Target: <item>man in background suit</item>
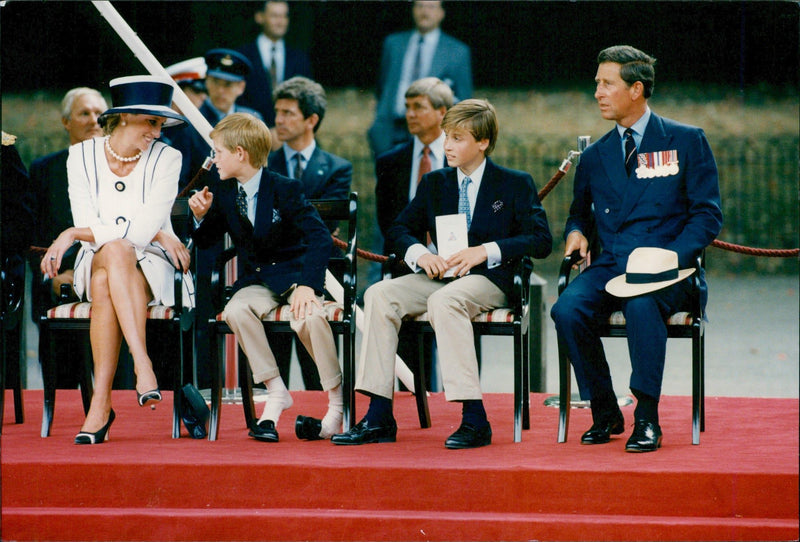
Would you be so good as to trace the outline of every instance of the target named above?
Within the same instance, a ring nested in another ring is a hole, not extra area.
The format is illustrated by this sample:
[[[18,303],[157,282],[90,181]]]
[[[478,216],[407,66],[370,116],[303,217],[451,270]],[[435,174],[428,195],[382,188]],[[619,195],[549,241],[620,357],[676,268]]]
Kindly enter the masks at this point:
[[[404,92],[412,82],[423,77],[430,76],[439,78],[452,88],[456,101],[472,97],[473,88],[470,50],[467,45],[444,33],[439,29],[445,13],[441,2],[416,0],[413,5],[412,12],[416,30],[391,34],[384,40],[377,91],[376,117],[368,133],[371,150],[376,156],[410,137],[405,122]]]
[[[35,159],[31,164],[29,173],[32,189],[36,199],[35,209],[37,218],[33,246],[48,247],[61,232],[73,226],[73,222],[68,193],[68,182],[66,164],[69,148]],[[105,100],[99,91],[85,86],[68,90],[61,102],[61,122],[69,137],[70,146],[104,134],[97,120],[108,108]],[[31,286],[32,318],[37,325],[40,316],[58,300],[62,285],[67,285],[72,290],[74,260],[80,246],[77,242],[64,256],[58,274],[52,280],[46,277],[43,283],[40,279],[40,254],[32,254],[29,259],[34,278]],[[84,341],[65,337],[63,347],[56,351],[58,369],[56,384],[58,388],[75,388],[78,384],[75,362],[82,354]],[[126,361],[127,354],[120,357]],[[119,371],[119,375],[124,375],[125,371]]]
[[[444,151],[444,133],[440,125],[447,111],[453,104],[453,91],[443,82],[437,78],[430,77],[414,81],[405,93],[405,117],[412,139],[396,146],[377,157],[375,167],[377,181],[375,190],[377,221],[384,240],[393,221],[415,196],[418,184],[424,174],[448,166]],[[408,337],[401,337],[397,354],[413,368],[419,363],[419,353],[415,341]],[[439,388],[432,370],[433,346],[433,336],[425,336],[425,351],[426,374],[431,376],[430,390]],[[383,254],[388,255],[394,251],[384,242]]]
[[[227,232],[233,240],[239,262],[240,273],[233,287],[233,295],[224,308],[223,317],[234,333],[251,366],[254,382],[264,383],[269,393],[261,418],[250,429],[250,436],[260,441],[278,442],[278,433],[276,427],[281,413],[292,406],[293,400],[282,379],[262,324],[262,318],[278,305],[290,304],[290,325],[313,355],[319,369],[323,388],[328,391],[329,409],[322,420],[301,416],[296,420],[295,431],[298,438],[312,440],[327,438],[341,428],[343,412],[342,376],[332,332],[322,307],[325,272],[332,243],[329,233],[313,205],[303,196],[299,181],[287,178],[265,168],[272,142],[266,125],[250,115],[234,114],[223,119],[211,133],[215,152],[214,163],[222,180],[213,194],[206,188],[190,197],[189,204],[195,219],[200,222],[193,235],[200,246],[212,244]]]
[[[395,355],[402,318],[428,312],[438,345],[446,400],[462,403],[462,420],[458,430],[444,442],[452,450],[490,445],[492,433],[483,403],[471,318],[483,311],[506,305],[513,290],[514,261],[524,256],[545,258],[552,250],[552,237],[532,179],[529,174],[495,165],[487,156],[493,150],[498,134],[496,114],[492,105],[484,100],[469,99],[452,106],[441,123],[446,134],[445,149],[450,166],[424,175],[416,195],[391,226],[388,237],[413,273],[375,283],[367,290],[364,298],[365,322],[356,388],[371,398],[365,417],[347,432],[331,437],[334,444],[349,445],[396,441],[397,425],[393,413]],[[439,247],[436,218],[444,214],[464,221],[463,248],[446,259],[425,247],[425,235],[428,230]]]
[[[352,177],[352,164],[347,160],[322,150],[316,142],[315,135],[320,126],[326,111],[326,95],[322,86],[308,78],[296,76],[285,81],[278,86],[273,94],[275,106],[275,131],[282,146],[270,154],[268,164],[270,170],[290,178],[299,179],[302,183],[304,194],[308,199],[348,199]],[[309,390],[322,390],[317,368],[301,343],[289,334],[272,334],[269,339],[284,380],[288,386],[290,367],[292,342],[295,343],[305,386]],[[335,231],[337,224],[328,224],[329,230]]]
[[[576,251],[585,259],[589,244],[587,238],[594,229],[603,250],[599,256],[592,253],[592,264],[571,281],[551,310],[560,343],[567,349],[583,399],[591,399],[593,426],[582,435],[581,444],[609,443],[611,435],[624,433],[624,419],[617,402],[602,342],[596,330],[596,322],[617,310],[624,311],[632,369],[630,388],[637,400],[633,433],[625,445],[628,452],[651,452],[661,447],[662,435],[658,415],[667,339],[665,317],[688,306],[691,277],[659,290],[632,297],[618,298],[605,291],[610,279],[626,273],[627,262],[635,248],[652,247],[676,252],[680,269],[693,268],[697,257],[719,232],[722,224],[718,175],[714,158],[703,130],[660,117],[650,111],[647,101],[653,92],[655,59],[631,46],[613,46],[599,53],[595,95],[603,118],[614,121],[617,126],[583,152],[575,174],[574,196],[565,230],[566,256]],[[701,273],[702,303],[705,307],[705,279]]]
[[[253,68],[247,78],[247,85],[240,99],[241,104],[259,111],[268,126],[274,126],[275,118],[274,106],[272,97],[277,85],[294,76],[301,76],[312,78],[312,65],[306,52],[287,46],[284,39],[289,25],[289,4],[285,1],[266,1],[254,15],[255,22],[260,26],[262,31],[254,41],[243,46],[239,50],[250,62]]]

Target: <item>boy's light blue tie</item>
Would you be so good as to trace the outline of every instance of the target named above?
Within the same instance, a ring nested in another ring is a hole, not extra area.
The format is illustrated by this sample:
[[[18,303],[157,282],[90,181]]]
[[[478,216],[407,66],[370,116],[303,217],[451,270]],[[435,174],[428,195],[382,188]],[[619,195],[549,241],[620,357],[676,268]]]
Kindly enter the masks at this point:
[[[468,176],[463,178],[459,192],[459,201],[458,212],[466,215],[467,227],[469,229],[471,225],[471,219],[470,206],[467,192],[468,186],[471,182],[471,180]]]

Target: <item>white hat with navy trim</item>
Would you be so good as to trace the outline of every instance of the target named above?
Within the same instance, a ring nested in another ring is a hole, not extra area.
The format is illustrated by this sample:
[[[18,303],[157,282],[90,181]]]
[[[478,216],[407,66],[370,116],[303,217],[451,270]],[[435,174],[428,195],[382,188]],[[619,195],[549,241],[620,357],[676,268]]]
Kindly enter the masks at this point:
[[[174,87],[172,81],[168,78],[153,76],[129,76],[112,79],[109,83],[113,107],[105,111],[100,117],[101,121],[109,115],[122,113],[143,114],[158,116],[166,118],[163,126],[166,127],[188,122],[186,118],[171,108]]]
[[[656,291],[681,281],[693,273],[694,269],[679,270],[677,252],[657,247],[640,247],[633,250],[628,257],[625,274],[616,277],[607,282],[605,290],[616,297],[631,297]]]

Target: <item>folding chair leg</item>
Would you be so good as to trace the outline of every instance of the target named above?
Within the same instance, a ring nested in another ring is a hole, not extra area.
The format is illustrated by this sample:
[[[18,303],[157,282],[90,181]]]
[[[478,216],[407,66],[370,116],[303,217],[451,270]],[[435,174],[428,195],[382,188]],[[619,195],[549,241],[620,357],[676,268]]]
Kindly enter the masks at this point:
[[[52,335],[52,331],[46,321],[40,321],[40,334],[39,349],[44,391],[43,409],[41,433],[41,438],[49,437],[53,420],[56,389],[56,369],[52,354],[54,350]]]
[[[566,354],[564,346],[559,344],[558,348],[559,352],[559,412],[558,443],[564,443],[567,439],[567,435],[571,405],[571,376],[570,361]]]
[[[354,361],[355,351],[355,334],[347,334],[343,336],[344,349],[343,358],[343,431],[347,433],[354,424],[355,410],[355,365]]]
[[[252,373],[250,369],[249,363],[243,351],[239,347],[238,354],[238,364],[239,384],[241,391],[245,423],[248,429],[253,427],[257,419],[255,411],[255,407],[253,395],[253,384]]]
[[[22,392],[22,373],[23,367],[22,362],[22,358],[15,356],[15,374],[13,380],[13,391],[15,415],[15,423],[20,424],[24,423],[24,410]],[[20,344],[20,350],[22,347]]]
[[[179,363],[173,366],[173,372],[172,376],[173,386],[173,411],[172,438],[176,439],[180,438],[180,427],[182,416],[182,379],[184,371],[185,343],[184,344],[185,337],[183,332],[178,326],[179,338]]]
[[[522,412],[522,430],[530,430],[530,394],[531,390],[530,381],[530,365],[531,359],[530,327],[528,332],[523,334],[521,347],[522,349]]]
[[[223,376],[224,342],[220,338],[215,325],[208,325],[209,343],[209,347],[212,357],[211,384],[211,412],[209,425],[208,440],[213,441],[218,440],[221,405],[221,392]]]
[[[514,415],[513,442],[521,442],[521,436],[523,424],[523,389],[524,391],[523,379],[525,372],[523,369],[523,363],[524,355],[520,352],[523,348],[523,337],[519,327],[515,327],[513,339],[514,341]]]
[[[424,333],[416,333],[418,349],[418,366],[414,372],[415,397],[416,401],[419,420],[421,428],[429,428],[431,425],[431,421],[427,398],[427,388],[426,383],[427,377],[425,369]]]
[[[693,331],[692,344],[692,445],[699,445],[700,441],[702,402],[703,375],[701,370],[702,362],[702,357],[700,345],[702,339],[701,338],[699,329],[695,328]]]

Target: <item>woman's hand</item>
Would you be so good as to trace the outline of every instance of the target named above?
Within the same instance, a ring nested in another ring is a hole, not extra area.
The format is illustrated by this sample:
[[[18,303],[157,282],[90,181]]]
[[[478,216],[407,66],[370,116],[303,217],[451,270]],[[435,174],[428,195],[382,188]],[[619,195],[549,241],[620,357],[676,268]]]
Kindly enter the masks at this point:
[[[307,315],[312,313],[313,305],[317,305],[321,309],[322,305],[319,299],[316,295],[313,289],[307,286],[300,285],[295,288],[292,297],[291,306],[291,310],[296,320],[304,319]]]
[[[46,251],[41,261],[40,266],[42,273],[51,279],[57,275],[62,261],[63,256],[67,250],[71,247],[75,240],[74,233],[74,228],[69,228],[61,233]]]
[[[189,198],[189,206],[196,220],[202,220],[210,208],[213,201],[213,193],[209,192],[207,185],[202,190],[195,193]]]
[[[184,273],[188,273],[191,260],[191,256],[189,251],[186,247],[175,234],[161,229],[154,238],[167,252],[173,265],[177,268],[179,263],[181,269]]]

